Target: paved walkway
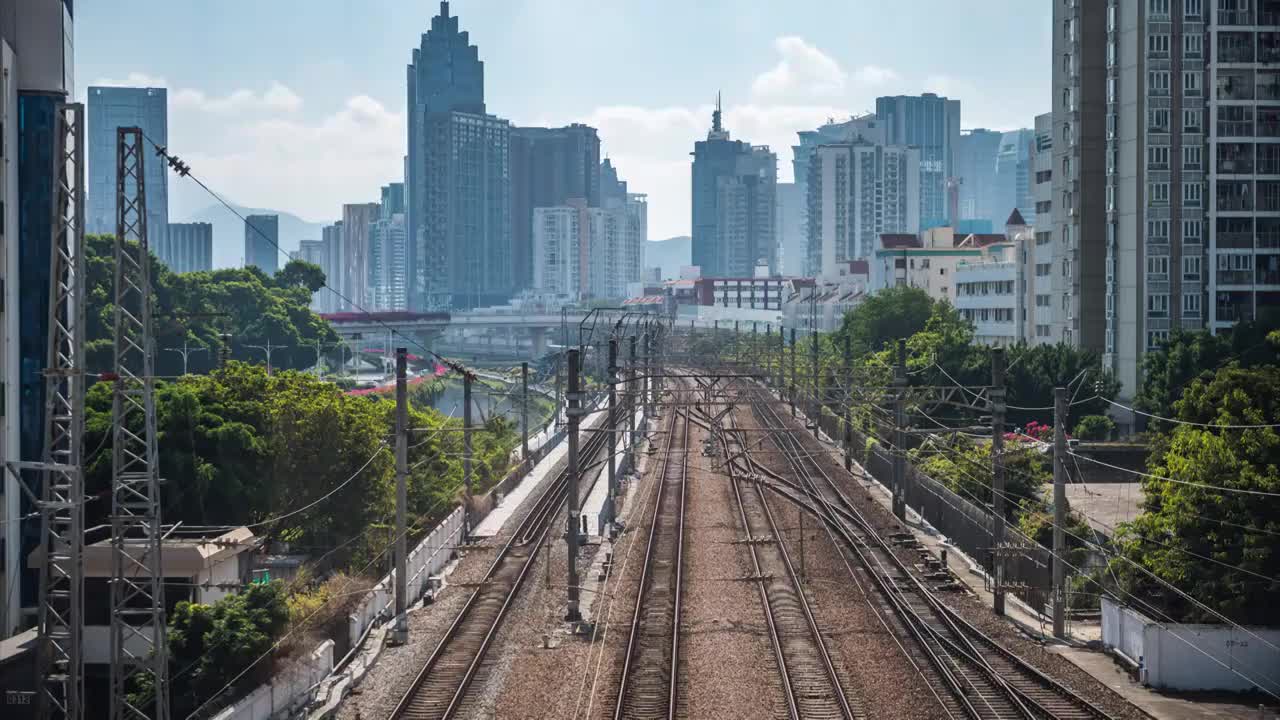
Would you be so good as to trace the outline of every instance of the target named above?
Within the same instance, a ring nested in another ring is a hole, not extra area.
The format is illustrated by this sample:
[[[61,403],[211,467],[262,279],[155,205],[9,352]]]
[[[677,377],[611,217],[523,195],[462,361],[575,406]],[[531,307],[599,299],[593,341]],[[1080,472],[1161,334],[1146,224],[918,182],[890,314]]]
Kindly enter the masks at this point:
[[[1027,635],[1045,643],[1051,651],[1056,652],[1157,720],[1189,720],[1195,718],[1242,720],[1280,720],[1280,710],[1273,706],[1261,711],[1256,703],[1226,700],[1191,699],[1159,693],[1138,683],[1106,653],[1089,648],[1087,644],[1101,642],[1100,623],[1068,622],[1068,641],[1058,641],[1052,637],[1052,620],[1011,595],[1006,595],[1006,617]],[[949,543],[916,513],[908,509],[907,523],[921,544],[937,558],[946,549],[950,571],[989,607],[993,601],[990,578],[981,566]],[[860,483],[882,506],[891,511],[892,499],[889,489],[871,476],[855,461],[853,465],[854,474],[861,477]],[[843,455],[838,445],[824,434],[821,438],[833,458],[842,463]],[[1094,484],[1093,489],[1109,486]]]

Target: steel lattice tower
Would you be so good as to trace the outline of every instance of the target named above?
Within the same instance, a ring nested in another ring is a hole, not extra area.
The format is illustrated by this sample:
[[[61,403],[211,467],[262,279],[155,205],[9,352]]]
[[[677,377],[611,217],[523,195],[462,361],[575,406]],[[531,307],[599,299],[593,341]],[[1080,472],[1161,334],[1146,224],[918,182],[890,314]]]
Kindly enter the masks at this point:
[[[54,188],[50,269],[48,365],[45,371],[45,431],[42,463],[18,463],[21,468],[40,472],[42,483],[40,504],[42,562],[39,583],[39,664],[42,681],[38,699],[39,717],[77,720],[83,716],[83,676],[82,672],[84,499],[81,451],[84,425],[84,225],[84,104],[60,104],[57,109],[53,161]]]
[[[154,394],[150,272],[144,178],[144,138],[140,128],[118,128],[116,205],[114,346],[116,375],[113,408],[113,438],[111,632],[112,658],[110,720],[168,720],[167,650],[161,555],[162,534]],[[145,686],[154,690],[148,699],[135,705],[129,701],[128,694]]]

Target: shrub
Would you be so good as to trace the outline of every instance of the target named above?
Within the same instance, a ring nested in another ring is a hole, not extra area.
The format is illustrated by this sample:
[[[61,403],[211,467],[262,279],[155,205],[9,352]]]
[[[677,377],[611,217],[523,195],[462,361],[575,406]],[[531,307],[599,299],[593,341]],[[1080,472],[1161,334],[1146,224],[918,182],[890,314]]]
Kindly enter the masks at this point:
[[[1074,434],[1081,440],[1092,441],[1103,441],[1109,439],[1116,428],[1115,424],[1109,417],[1102,415],[1086,415],[1076,425]]]

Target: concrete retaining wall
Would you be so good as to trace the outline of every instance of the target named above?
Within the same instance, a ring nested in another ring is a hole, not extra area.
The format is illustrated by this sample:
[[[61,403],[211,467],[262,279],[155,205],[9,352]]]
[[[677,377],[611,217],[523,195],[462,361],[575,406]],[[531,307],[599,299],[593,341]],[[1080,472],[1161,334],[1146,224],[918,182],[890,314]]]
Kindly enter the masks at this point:
[[[265,720],[277,716],[288,716],[309,702],[314,688],[332,671],[334,662],[334,642],[327,640],[309,655],[295,661],[285,669],[276,673],[270,682],[261,686],[234,704],[225,708],[214,716],[213,720]]]

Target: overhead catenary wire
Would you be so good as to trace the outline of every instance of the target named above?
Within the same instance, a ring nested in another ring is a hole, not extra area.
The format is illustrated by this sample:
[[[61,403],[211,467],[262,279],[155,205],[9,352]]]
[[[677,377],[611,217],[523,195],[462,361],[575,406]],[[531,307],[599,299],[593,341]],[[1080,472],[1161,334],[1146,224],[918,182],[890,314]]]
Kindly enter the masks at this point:
[[[1130,412],[1160,421],[1178,425],[1191,426],[1209,429],[1233,430],[1280,429],[1280,423],[1234,424],[1204,423],[1165,417],[1133,408],[1111,400],[1105,400],[1111,405]]]

